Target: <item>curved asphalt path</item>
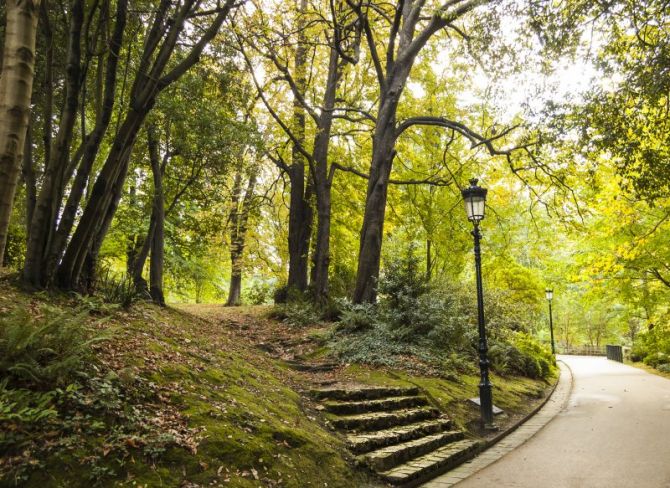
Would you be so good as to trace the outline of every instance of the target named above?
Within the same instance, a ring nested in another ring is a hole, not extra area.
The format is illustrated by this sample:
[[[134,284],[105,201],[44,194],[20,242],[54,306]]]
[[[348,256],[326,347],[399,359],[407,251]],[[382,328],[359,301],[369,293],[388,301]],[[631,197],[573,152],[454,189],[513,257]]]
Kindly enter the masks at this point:
[[[526,443],[477,473],[454,486],[462,488],[670,488],[670,380],[602,358],[594,357],[562,356],[561,358],[572,370],[574,381],[568,403],[558,415]]]

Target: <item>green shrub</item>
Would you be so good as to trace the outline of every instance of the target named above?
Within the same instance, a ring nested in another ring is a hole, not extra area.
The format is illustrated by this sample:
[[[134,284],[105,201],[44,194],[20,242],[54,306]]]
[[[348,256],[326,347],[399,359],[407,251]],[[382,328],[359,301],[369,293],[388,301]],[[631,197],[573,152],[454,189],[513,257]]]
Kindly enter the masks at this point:
[[[244,302],[255,305],[262,305],[270,302],[273,292],[273,288],[271,284],[260,281],[255,281],[249,288],[244,291]]]
[[[320,322],[320,314],[316,306],[306,300],[304,301],[290,301],[286,303],[275,305],[268,315],[273,318],[293,327],[303,327]]]
[[[126,308],[130,307],[133,301],[138,298],[138,293],[131,277],[125,274],[118,274],[113,272],[108,268],[102,270],[98,273],[95,285],[95,291],[100,296],[108,303],[118,304]]]
[[[658,370],[662,372],[669,373],[670,373],[670,363],[666,363],[662,364],[659,364],[657,367]]]
[[[354,304],[347,300],[340,300],[340,316],[338,328],[348,332],[357,332],[367,330],[372,328],[378,318],[377,313],[377,307],[373,304],[366,303],[360,304]]]
[[[14,385],[31,384],[41,387],[47,387],[64,384],[73,379],[84,364],[90,362],[93,356],[91,347],[93,343],[106,339],[106,336],[94,333],[86,324],[89,313],[88,308],[84,308],[77,313],[68,312],[64,313],[52,308],[44,308],[43,315],[31,316],[27,310],[18,308],[0,318],[0,375]]]

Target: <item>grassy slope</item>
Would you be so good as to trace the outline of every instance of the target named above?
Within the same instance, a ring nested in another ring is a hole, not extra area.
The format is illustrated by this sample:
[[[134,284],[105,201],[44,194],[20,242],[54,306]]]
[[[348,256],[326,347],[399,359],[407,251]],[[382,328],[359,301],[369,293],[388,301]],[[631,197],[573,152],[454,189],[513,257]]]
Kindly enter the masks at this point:
[[[315,377],[287,369],[283,363],[251,346],[260,342],[271,342],[280,332],[285,338],[298,336],[300,344],[311,341],[308,348],[321,356],[327,351],[323,344],[328,331],[323,325],[296,331],[261,317],[259,309],[225,309],[220,306],[188,307],[189,311],[207,318],[199,318],[182,310],[157,308],[147,304],[137,304],[128,311],[114,310],[104,326],[114,328],[114,338],[99,349],[103,369],[110,368],[121,377],[139,377],[157,389],[158,405],[147,405],[166,430],[180,429],[181,444],[159,452],[152,461],[146,455],[146,446],[138,445],[131,435],[116,441],[123,446],[122,452],[109,454],[109,439],[91,429],[79,430],[68,448],[51,450],[42,461],[43,469],[34,470],[25,486],[174,486],[298,487],[319,486],[375,486],[364,471],[356,467],[344,448],[342,439],[324,427],[323,418],[299,391],[309,388]],[[432,398],[462,426],[468,427],[479,413],[463,400],[477,395],[477,376],[465,375],[453,380],[413,376],[397,371],[350,365],[328,374],[343,382],[374,384],[414,384],[423,387]],[[517,378],[495,378],[494,402],[515,417],[528,411],[532,402],[548,388],[546,382]],[[68,311],[80,301],[60,296],[28,295],[0,281],[0,312],[16,307],[27,307],[38,312],[48,302]],[[54,433],[44,432],[45,439]]]
[[[100,348],[104,364],[122,374],[131,372],[157,383],[163,402],[178,407],[170,414],[184,419],[192,436],[191,449],[173,446],[152,462],[127,438],[128,450],[122,465],[106,452],[98,435],[83,429],[71,448],[55,450],[46,458],[44,469],[35,470],[25,486],[92,486],[94,482],[107,486],[236,486],[243,487],[276,486],[296,487],[317,486],[368,486],[366,476],[349,461],[341,439],[329,432],[291,386],[297,384],[293,374],[257,352],[238,343],[220,326],[178,311],[139,303],[129,311],[115,311],[106,326],[115,328],[114,339]],[[39,311],[44,301],[57,302],[64,310],[73,307],[72,301],[61,297],[29,296],[3,283],[0,287],[0,311],[23,306]],[[91,480],[93,466],[101,473],[109,467],[116,475]],[[8,479],[0,480],[0,485],[10,484]]]
[[[420,386],[442,411],[446,412],[462,428],[470,430],[472,434],[479,435],[479,409],[466,400],[479,396],[478,387],[480,379],[478,374],[448,374],[446,379],[429,376],[411,375],[406,372],[392,369],[353,364],[347,365],[333,373],[313,376],[309,379],[334,380],[344,383],[357,383],[375,385]],[[266,318],[271,307],[247,307],[225,308],[215,305],[182,304],[177,307],[216,323],[224,324],[237,330],[238,337],[243,337],[251,343],[266,343],[279,337],[285,342],[297,342],[296,350],[281,350],[279,356],[294,353],[307,360],[328,361],[329,352],[328,341],[333,326],[328,324],[317,324],[306,328],[296,329]],[[555,383],[557,375],[545,381],[516,376],[501,376],[492,373],[494,404],[505,410],[505,417],[496,419],[502,428],[516,421],[533,409]]]

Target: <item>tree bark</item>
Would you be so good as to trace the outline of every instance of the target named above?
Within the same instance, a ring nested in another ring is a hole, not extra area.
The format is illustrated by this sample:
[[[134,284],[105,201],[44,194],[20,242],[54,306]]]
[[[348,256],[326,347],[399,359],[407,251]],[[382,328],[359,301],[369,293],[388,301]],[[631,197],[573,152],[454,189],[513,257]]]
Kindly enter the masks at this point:
[[[242,169],[240,168],[235,177],[231,202],[230,225],[230,246],[231,274],[228,298],[225,306],[236,306],[241,304],[241,294],[244,251],[246,244],[246,236],[248,225],[248,220],[252,210],[253,198],[253,194],[257,178],[254,171],[250,176],[242,202],[240,202],[242,190]]]
[[[16,189],[18,182],[30,112],[30,104],[34,74],[35,52],[38,16],[40,0],[7,0],[5,8],[6,22],[2,72],[0,76],[0,263],[3,262],[11,213]]]
[[[298,145],[305,146],[305,109],[298,97],[294,96],[293,105],[293,121],[292,128],[295,138],[292,150],[292,163],[288,173],[291,186],[290,194],[288,239],[289,257],[288,287],[301,291],[306,291],[308,283],[308,260],[313,217],[313,210],[310,202],[312,189],[311,181],[305,182],[305,171],[306,161]],[[298,36],[294,59],[295,69],[295,84],[300,96],[304,96],[306,85],[306,51],[305,20],[304,16],[307,6],[306,0],[298,0],[297,17],[297,25]]]
[[[25,183],[26,195],[26,231],[29,231],[30,225],[36,202],[36,177],[33,163],[32,142],[32,136],[31,125],[29,124],[24,144],[25,145],[24,150],[22,166],[22,175]]]
[[[164,228],[165,214],[161,162],[159,151],[159,142],[153,126],[147,127],[147,141],[149,152],[154,184],[154,193],[152,209],[152,215],[154,218],[154,230],[151,242],[150,283],[150,294],[154,303],[165,307],[165,302],[163,290],[164,248]]]
[[[45,252],[54,236],[62,192],[65,170],[69,162],[69,153],[78,110],[79,98],[82,84],[80,79],[81,67],[81,36],[84,17],[84,0],[74,0],[71,5],[67,55],[65,100],[57,136],[53,143],[49,160],[45,162],[45,169],[29,233],[23,275],[24,281],[31,286],[40,287],[45,286]]]
[[[330,252],[331,200],[332,179],[329,175],[328,162],[328,154],[337,89],[342,73],[341,59],[336,47],[332,46],[330,52],[328,74],[324,93],[323,102],[313,148],[313,156],[315,167],[315,175],[314,173],[317,214],[317,228],[312,273],[312,288],[317,302],[325,301],[328,295]]]

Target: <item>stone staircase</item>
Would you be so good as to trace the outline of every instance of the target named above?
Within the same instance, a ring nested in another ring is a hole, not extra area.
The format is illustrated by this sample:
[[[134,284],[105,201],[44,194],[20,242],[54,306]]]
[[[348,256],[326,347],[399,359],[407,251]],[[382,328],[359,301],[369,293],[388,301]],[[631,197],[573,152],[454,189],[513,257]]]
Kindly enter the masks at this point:
[[[348,388],[331,387],[312,391],[312,396],[320,402],[319,410],[325,411],[331,427],[344,433],[349,447],[359,461],[370,467],[383,480],[393,485],[412,486],[432,478],[464,462],[477,447],[477,441],[466,439],[463,432],[455,428],[452,421],[431,405],[418,388],[386,387],[354,387]]]

